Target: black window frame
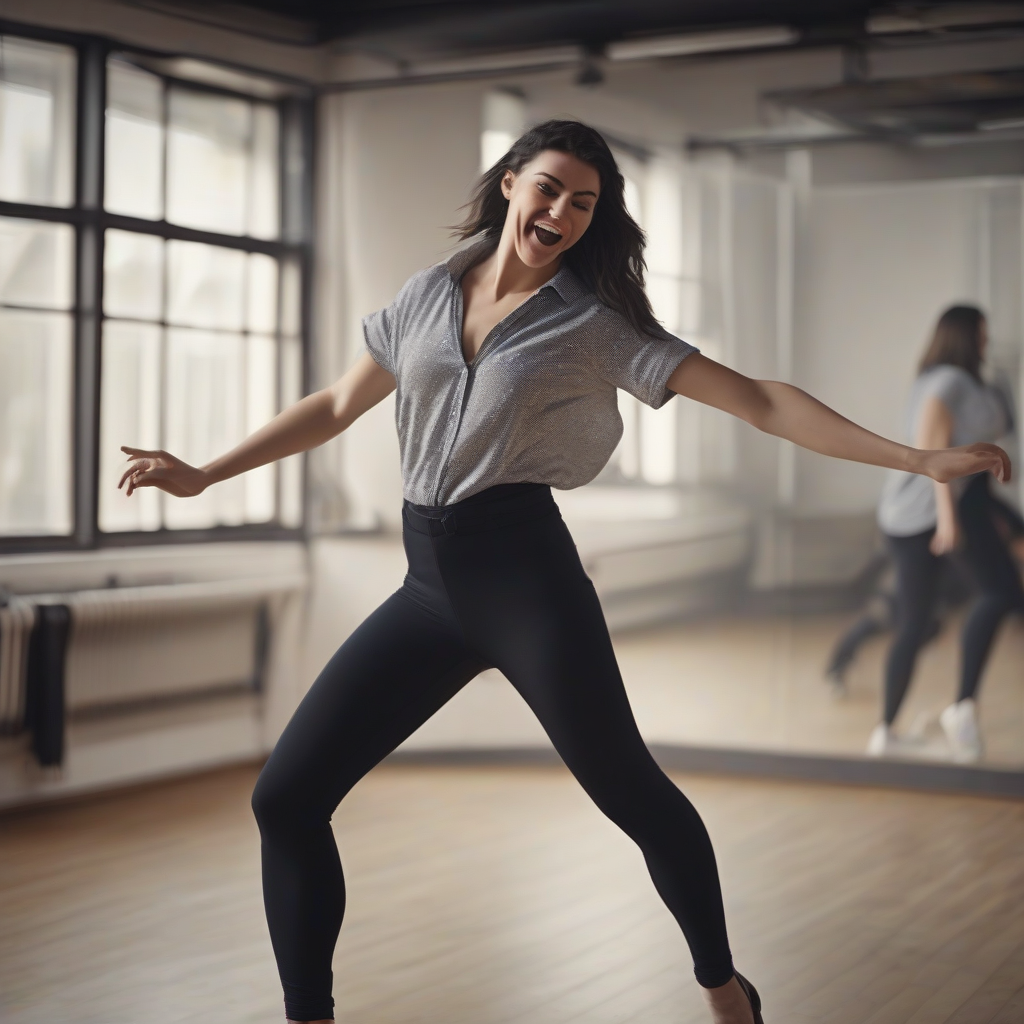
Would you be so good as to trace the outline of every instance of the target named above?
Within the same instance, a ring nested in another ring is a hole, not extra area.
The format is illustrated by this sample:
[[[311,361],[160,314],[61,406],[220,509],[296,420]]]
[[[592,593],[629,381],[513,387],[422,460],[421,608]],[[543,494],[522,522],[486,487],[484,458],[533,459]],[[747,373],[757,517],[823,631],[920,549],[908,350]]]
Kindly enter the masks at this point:
[[[280,262],[297,262],[300,272],[300,337],[302,357],[301,390],[306,395],[310,383],[313,261],[314,89],[288,79],[286,95],[274,99],[168,75],[141,62],[140,67],[173,85],[195,91],[273,104],[280,112],[279,157],[280,237],[274,240],[224,234],[107,212],[104,208],[107,63],[112,54],[159,60],[187,57],[216,65],[206,58],[126,45],[105,37],[50,30],[0,19],[0,34],[69,46],[77,52],[74,200],[67,208],[0,200],[0,216],[69,224],[75,229],[74,301],[73,305],[72,532],[68,535],[0,535],[0,554],[96,550],[106,548],[241,541],[306,539],[309,525],[308,460],[302,456],[302,524],[295,528],[275,523],[218,526],[202,529],[102,532],[98,525],[99,439],[103,314],[103,247],[107,228],[131,231],[168,240],[192,241],[272,256]],[[248,67],[245,72],[274,82],[278,76]]]

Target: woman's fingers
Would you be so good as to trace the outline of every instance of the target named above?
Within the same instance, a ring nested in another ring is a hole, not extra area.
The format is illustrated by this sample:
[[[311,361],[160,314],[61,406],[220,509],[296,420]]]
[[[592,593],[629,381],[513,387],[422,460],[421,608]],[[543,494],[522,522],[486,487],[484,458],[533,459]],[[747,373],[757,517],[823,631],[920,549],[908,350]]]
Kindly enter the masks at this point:
[[[148,468],[148,465],[140,461],[131,463],[123,474],[118,485],[119,489],[145,468]]]
[[[928,460],[930,467],[925,471],[936,480],[945,483],[961,477],[983,472],[990,472],[1001,482],[1009,482],[1012,470],[1008,454],[996,445],[987,443],[978,443],[957,448],[936,450],[930,453]]]
[[[132,462],[124,472],[118,485],[119,489],[123,486],[125,482],[137,477],[142,473],[156,468],[158,463],[151,459],[139,459]]]
[[[1012,475],[1012,465],[1008,455],[1004,450],[999,449],[1000,461],[1000,472],[998,475],[1000,482],[1006,483],[1010,482]]]
[[[120,450],[128,454],[130,459],[139,458],[167,458],[167,453],[158,450],[154,451],[135,448],[130,446],[121,446]]]
[[[206,486],[202,479],[202,473],[166,452],[162,451],[153,452],[122,445],[122,450],[129,454],[129,464],[123,473],[118,484],[118,489],[124,489],[127,497],[141,487],[156,487],[176,497],[188,497],[200,493]]]
[[[981,465],[977,471],[989,471],[1001,482],[1005,483],[1010,480],[1012,469],[1010,461],[1006,451],[995,445],[982,443],[971,447],[975,449],[976,455]]]

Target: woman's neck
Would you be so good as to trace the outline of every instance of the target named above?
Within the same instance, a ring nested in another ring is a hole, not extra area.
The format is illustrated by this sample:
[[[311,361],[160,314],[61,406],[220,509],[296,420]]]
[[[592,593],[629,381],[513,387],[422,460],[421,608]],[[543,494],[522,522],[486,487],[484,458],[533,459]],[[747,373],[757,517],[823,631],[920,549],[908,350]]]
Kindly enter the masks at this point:
[[[478,284],[486,289],[493,301],[499,301],[506,296],[516,294],[532,294],[553,278],[560,268],[561,256],[541,268],[530,268],[520,259],[515,246],[514,227],[507,223],[494,252],[478,266]]]

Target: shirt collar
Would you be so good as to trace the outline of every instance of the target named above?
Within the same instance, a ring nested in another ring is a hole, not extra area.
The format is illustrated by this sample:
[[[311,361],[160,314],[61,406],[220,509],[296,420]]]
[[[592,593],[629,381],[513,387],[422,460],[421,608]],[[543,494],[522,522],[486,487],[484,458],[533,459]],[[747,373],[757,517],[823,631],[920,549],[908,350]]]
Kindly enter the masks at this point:
[[[496,241],[492,238],[484,238],[459,250],[444,262],[454,284],[458,283],[470,268],[484,259],[496,248]],[[549,288],[555,291],[566,304],[570,305],[588,291],[574,272],[564,263],[552,278],[541,287],[539,291]]]

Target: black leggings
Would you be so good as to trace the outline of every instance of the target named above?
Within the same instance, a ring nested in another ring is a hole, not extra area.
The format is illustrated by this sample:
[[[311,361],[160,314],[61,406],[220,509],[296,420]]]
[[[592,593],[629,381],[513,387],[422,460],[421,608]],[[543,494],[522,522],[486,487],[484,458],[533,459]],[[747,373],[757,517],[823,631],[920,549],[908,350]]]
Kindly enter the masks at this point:
[[[343,796],[367,773],[484,668],[500,668],[537,716],[562,759],[600,809],[639,845],[659,894],[682,928],[694,959],[697,981],[707,988],[726,984],[733,974],[716,863],[708,832],[694,807],[657,766],[640,736],[625,693],[599,602],[548,488],[533,484],[497,487],[444,509],[406,505],[403,513],[409,570],[403,585],[349,637],[312,685],[268,760],[255,789],[252,803],[261,830],[265,905],[289,1017],[295,1021],[333,1017],[331,959],[344,912],[346,888],[329,820]]]
[[[964,541],[963,553],[979,592],[965,622],[961,642],[962,652],[960,686],[957,701],[975,697],[998,628],[1008,613],[1024,610],[1024,594],[1019,571],[997,527],[997,510],[990,495],[987,473],[971,478],[956,507]],[[928,638],[936,600],[942,561],[931,553],[929,545],[934,529],[914,536],[885,538],[897,568],[897,630],[886,663],[884,721],[893,723],[907,690],[919,650]]]

